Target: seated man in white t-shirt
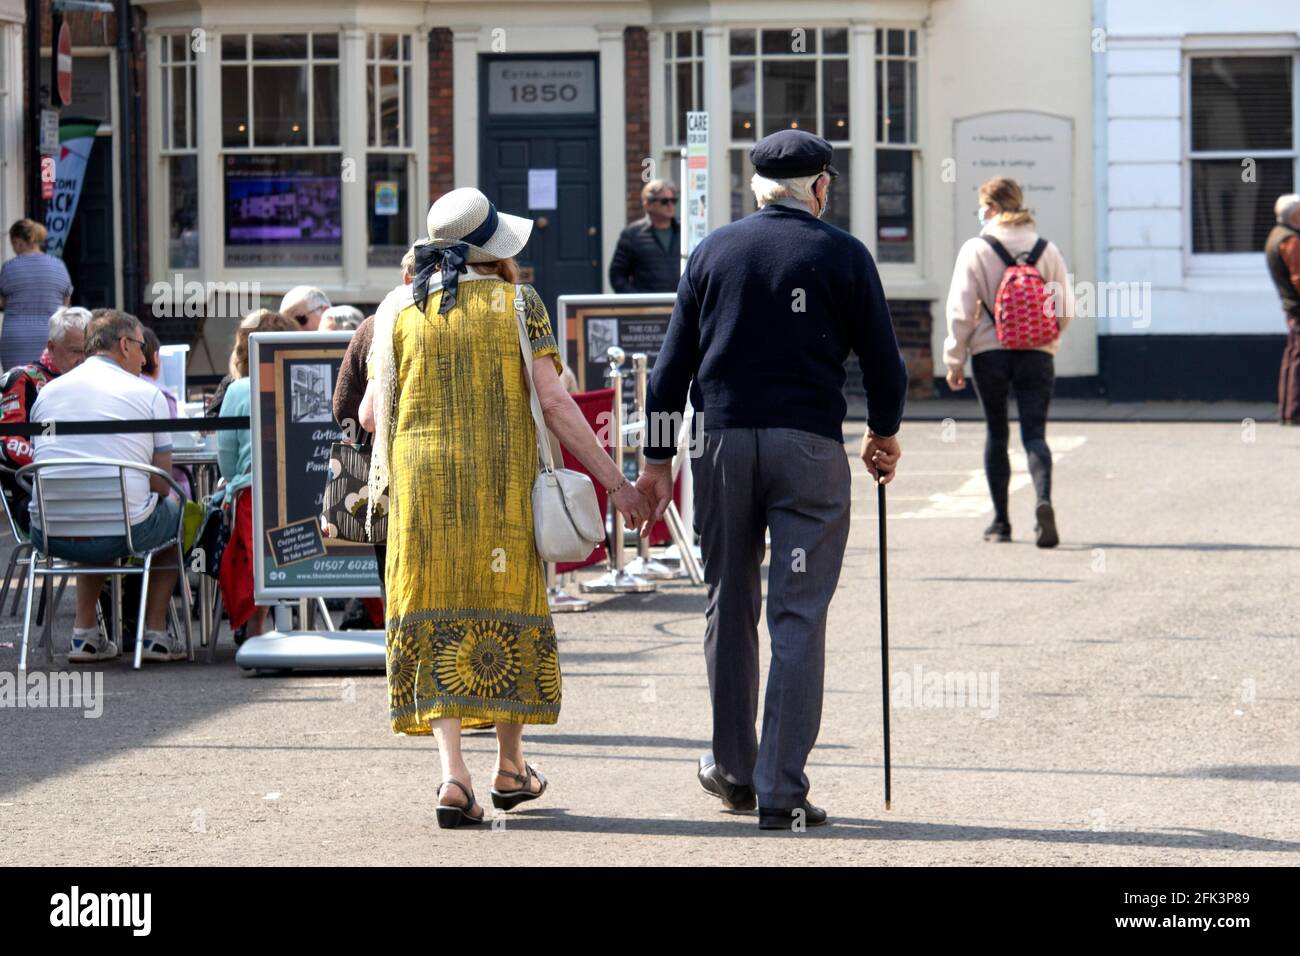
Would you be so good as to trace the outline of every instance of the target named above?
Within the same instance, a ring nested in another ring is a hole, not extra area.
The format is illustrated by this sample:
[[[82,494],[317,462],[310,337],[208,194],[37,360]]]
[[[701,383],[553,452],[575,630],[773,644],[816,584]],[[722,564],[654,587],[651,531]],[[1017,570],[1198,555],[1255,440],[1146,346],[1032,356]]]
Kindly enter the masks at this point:
[[[86,359],[82,364],[51,382],[40,392],[29,416],[32,422],[169,419],[170,413],[164,394],[154,385],[138,377],[145,363],[143,326],[133,315],[115,310],[97,309],[85,333]],[[150,464],[171,473],[171,436],[167,433],[131,433],[96,435],[68,435],[57,433],[34,438],[33,462],[73,458],[105,458]],[[181,504],[169,495],[171,487],[160,477],[129,469],[125,474],[133,545],[139,553],[158,549],[175,537]],[[178,577],[173,544],[159,551],[151,570],[142,657],[152,660],[175,660],[185,656],[180,636],[170,637],[166,629],[166,610]],[[115,521],[102,519],[103,506],[88,500],[84,536],[50,538],[48,553],[75,563],[104,564],[129,555],[120,516]],[[114,658],[121,652],[114,641],[101,639],[96,622],[96,605],[105,577],[89,575],[77,578],[75,624],[69,662],[90,662]],[[33,500],[31,513],[33,542],[44,548],[43,528]],[[84,478],[115,474],[117,470],[87,465]],[[62,468],[55,473],[59,478],[84,477]]]

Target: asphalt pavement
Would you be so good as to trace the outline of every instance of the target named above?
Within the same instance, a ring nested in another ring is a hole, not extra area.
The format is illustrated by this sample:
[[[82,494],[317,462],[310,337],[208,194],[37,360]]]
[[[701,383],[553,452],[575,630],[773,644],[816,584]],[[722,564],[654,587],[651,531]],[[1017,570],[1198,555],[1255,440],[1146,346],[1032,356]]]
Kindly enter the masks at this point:
[[[1294,864],[1300,860],[1300,625],[1294,601],[1300,558],[1300,430],[1257,422],[1147,424],[1077,421],[1050,425],[1061,547],[1043,552],[1031,544],[1033,495],[1014,439],[1011,545],[984,544],[979,534],[990,518],[982,476],[982,429],[975,421],[906,423],[900,476],[889,488],[893,805],[883,809],[876,491],[855,460],[852,533],[829,625],[824,719],[808,768],[813,801],[828,809],[833,825],[800,833],[760,833],[755,816],[728,814],[695,783],[695,763],[711,737],[703,649],[704,589],[671,582],[655,593],[597,597],[590,613],[556,616],[565,689],[560,723],[527,733],[528,756],[551,778],[547,796],[478,830],[441,831],[433,820],[438,767],[432,739],[395,737],[388,729],[383,675],[247,676],[236,667],[227,631],[215,662],[153,664],[133,673],[125,659],[103,666],[103,716],[87,720],[79,709],[0,709],[0,862],[51,864],[915,864]],[[466,751],[480,796],[486,798],[495,751],[490,733],[466,736]],[[0,672],[15,672],[19,626],[6,610],[0,621]],[[70,599],[56,618],[63,654],[71,627]]]

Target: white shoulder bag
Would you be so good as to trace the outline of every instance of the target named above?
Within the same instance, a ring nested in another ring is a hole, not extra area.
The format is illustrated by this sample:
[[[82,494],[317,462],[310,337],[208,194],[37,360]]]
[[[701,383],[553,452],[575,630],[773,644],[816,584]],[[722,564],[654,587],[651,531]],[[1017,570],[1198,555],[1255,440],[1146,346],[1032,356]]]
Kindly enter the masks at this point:
[[[525,306],[520,286],[514,285],[514,304],[520,345],[523,356],[532,412],[536,427],[539,462],[539,470],[531,493],[536,546],[541,558],[549,562],[584,560],[605,538],[605,523],[591,478],[583,473],[555,466],[553,451],[532,377],[533,355],[524,317]]]

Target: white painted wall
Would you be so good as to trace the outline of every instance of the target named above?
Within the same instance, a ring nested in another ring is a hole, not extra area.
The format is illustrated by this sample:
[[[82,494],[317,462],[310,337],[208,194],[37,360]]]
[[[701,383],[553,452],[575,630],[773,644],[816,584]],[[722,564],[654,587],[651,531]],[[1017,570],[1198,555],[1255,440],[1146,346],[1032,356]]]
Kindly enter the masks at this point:
[[[1294,0],[1257,0],[1234,4],[1180,0],[1105,0],[1105,100],[1096,105],[1107,136],[1104,270],[1110,281],[1150,282],[1152,298],[1150,324],[1120,318],[1103,321],[1103,334],[1280,334],[1284,329],[1275,293],[1261,253],[1208,258],[1190,255],[1190,217],[1186,208],[1190,167],[1186,157],[1186,55],[1187,51],[1300,50],[1300,5]]]

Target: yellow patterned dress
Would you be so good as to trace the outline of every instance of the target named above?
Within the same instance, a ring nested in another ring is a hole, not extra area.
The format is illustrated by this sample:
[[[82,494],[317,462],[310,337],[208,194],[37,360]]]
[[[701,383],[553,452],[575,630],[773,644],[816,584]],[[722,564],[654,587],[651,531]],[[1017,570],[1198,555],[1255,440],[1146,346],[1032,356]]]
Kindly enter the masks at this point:
[[[460,717],[465,728],[493,722],[555,724],[560,710],[561,686],[556,637],[548,606],[544,574],[534,541],[531,490],[537,469],[536,438],[514,310],[512,284],[469,272],[459,281],[456,305],[440,316],[441,289],[429,294],[424,312],[414,305],[399,313],[393,335],[398,394],[390,456],[390,518],[388,526],[386,632],[390,720],[395,734],[428,734],[433,719]],[[535,357],[550,356],[560,370],[557,345],[543,301],[531,286],[523,285],[528,332]]]

